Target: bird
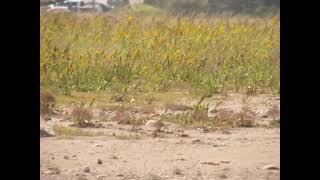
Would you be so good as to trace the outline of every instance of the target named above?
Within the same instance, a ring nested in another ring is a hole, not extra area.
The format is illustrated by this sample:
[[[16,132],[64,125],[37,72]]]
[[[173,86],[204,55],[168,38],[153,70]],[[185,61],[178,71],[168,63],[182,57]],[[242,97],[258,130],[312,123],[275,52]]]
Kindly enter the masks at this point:
[[[145,125],[147,128],[151,128],[153,131],[153,135],[155,138],[160,131],[161,129],[165,124],[162,121],[161,119],[157,119],[155,120],[151,120],[147,121]]]

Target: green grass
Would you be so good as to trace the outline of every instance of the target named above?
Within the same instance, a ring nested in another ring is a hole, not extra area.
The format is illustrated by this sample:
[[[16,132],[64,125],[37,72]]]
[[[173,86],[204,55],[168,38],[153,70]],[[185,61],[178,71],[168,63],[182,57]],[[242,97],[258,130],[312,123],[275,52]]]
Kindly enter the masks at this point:
[[[53,130],[56,136],[65,137],[70,137],[85,136],[89,137],[96,136],[102,136],[106,134],[101,133],[95,133],[83,130],[83,129],[72,127],[66,127],[58,125],[54,125],[53,128]]]
[[[154,94],[172,91],[174,86],[179,84],[192,94],[209,96],[216,93],[222,93],[226,91],[243,92],[279,93],[280,87],[280,24],[279,17],[267,18],[232,17],[204,17],[182,18],[167,15],[153,16],[122,16],[112,17],[107,15],[71,14],[44,14],[40,20],[40,83],[41,88],[69,96],[73,92],[108,92],[123,95],[127,101],[134,97],[143,95],[145,99],[153,100]],[[143,5],[137,9],[153,9],[147,6]]]
[[[56,125],[54,125],[53,128],[54,133],[58,136],[65,136],[69,137],[78,136],[92,136],[94,135],[89,132],[85,131],[79,128],[72,128]]]
[[[280,119],[276,119],[272,120],[269,124],[268,127],[273,128],[280,128]]]
[[[119,134],[121,135],[117,135],[116,138],[120,140],[140,140],[141,138],[142,137],[136,134],[128,134],[130,135],[126,134]]]
[[[147,101],[149,97],[144,93],[137,93],[130,95],[125,98],[124,102],[115,102],[112,98],[113,95],[112,92],[71,92],[70,95],[63,95],[58,92],[55,93],[56,103],[58,107],[65,106],[70,106],[84,104],[90,104],[94,98],[95,99],[92,105],[93,108],[105,108],[109,110],[117,110],[122,109],[121,106],[122,104],[126,110],[134,109],[134,107],[145,108],[152,108],[161,106],[164,104],[171,104],[181,100],[186,97],[189,97],[189,93],[185,91],[181,90],[182,91],[178,92],[171,90],[169,92],[155,93],[153,95],[153,100],[151,104],[148,104]],[[132,98],[136,99],[134,103],[129,103]]]
[[[142,4],[136,4],[138,5],[133,5],[132,8],[134,12],[143,13],[164,13],[164,10],[161,9],[153,6],[152,5]]]

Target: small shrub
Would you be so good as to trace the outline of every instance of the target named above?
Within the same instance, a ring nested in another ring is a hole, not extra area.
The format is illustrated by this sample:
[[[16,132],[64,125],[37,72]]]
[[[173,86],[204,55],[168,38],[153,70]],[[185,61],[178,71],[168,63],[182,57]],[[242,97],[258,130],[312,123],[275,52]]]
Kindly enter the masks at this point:
[[[280,119],[275,119],[271,121],[270,122],[269,127],[272,128],[280,128]]]
[[[217,114],[217,118],[220,119],[222,119],[223,120],[232,118],[233,113],[234,114],[233,110],[225,108],[220,108],[222,109],[217,110],[219,109],[215,109],[213,113],[216,113]]]
[[[162,115],[161,119],[162,119],[165,121],[176,123],[187,127],[191,125],[197,125],[201,124],[203,126],[207,125],[211,122],[211,118],[209,118],[208,113],[208,105],[195,104],[192,108],[190,107],[184,108],[180,110],[184,110],[188,109],[189,111],[181,113],[182,114],[166,114]]]
[[[266,114],[267,116],[272,118],[275,119],[279,118],[280,116],[280,110],[279,109],[276,105],[274,106],[268,110]]]
[[[178,168],[174,168],[173,173],[175,175],[182,175],[182,171]]]
[[[249,86],[246,88],[246,94],[247,96],[251,96],[256,95],[257,91],[256,88]]]
[[[141,118],[136,118],[132,115],[130,115],[130,112],[127,112],[119,111],[117,112],[116,113],[116,117],[115,115],[114,120],[118,122],[118,124],[136,125],[142,125],[144,124],[144,120]]]
[[[152,103],[155,99],[154,95],[151,93],[145,94],[145,97],[144,97],[147,104],[152,104]]]
[[[254,118],[256,114],[256,113],[251,110],[247,107],[243,107],[241,111],[241,112],[235,114],[233,118],[235,120],[234,125],[236,127],[253,127],[255,123],[254,122]]]
[[[214,120],[214,124],[215,126],[226,127],[251,127],[255,126],[255,122],[254,120],[256,113],[247,107],[243,107],[241,111],[236,113],[231,110],[227,109],[223,109],[215,110],[216,115],[217,115],[215,119]]]
[[[91,125],[92,123],[91,121],[93,117],[92,111],[91,113],[90,109],[83,107],[76,107],[72,112],[72,119],[74,123],[75,126],[80,127],[87,127]]]
[[[41,91],[40,94],[40,114],[42,115],[46,115],[51,114],[53,113],[53,109],[55,105],[56,101],[55,98],[52,93],[51,93],[47,91]]]

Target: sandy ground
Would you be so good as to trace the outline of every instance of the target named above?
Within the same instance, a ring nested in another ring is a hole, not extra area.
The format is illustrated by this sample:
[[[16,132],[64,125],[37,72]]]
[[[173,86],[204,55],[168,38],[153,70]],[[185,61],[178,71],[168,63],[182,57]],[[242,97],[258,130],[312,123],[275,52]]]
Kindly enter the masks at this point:
[[[228,179],[233,180],[280,180],[280,128],[233,128],[221,131],[207,132],[197,129],[183,129],[183,133],[187,136],[182,138],[179,134],[182,128],[172,124],[167,127],[166,131],[157,137],[150,136],[150,131],[143,126],[137,131],[132,131],[132,125],[122,125],[111,121],[103,122],[104,128],[85,128],[91,132],[101,132],[109,135],[65,138],[59,137],[40,137],[41,180],[93,180],[97,179],[114,180],[136,180],[140,179],[145,180],[175,179],[200,180]],[[280,102],[273,97],[266,96],[258,98],[249,105],[258,112],[266,112],[271,107]],[[62,126],[68,126],[71,122],[60,117],[49,121],[41,120],[40,126],[50,132],[53,125],[58,124]],[[240,100],[225,99],[221,108],[228,108],[239,109]],[[139,134],[139,139],[133,138]]]

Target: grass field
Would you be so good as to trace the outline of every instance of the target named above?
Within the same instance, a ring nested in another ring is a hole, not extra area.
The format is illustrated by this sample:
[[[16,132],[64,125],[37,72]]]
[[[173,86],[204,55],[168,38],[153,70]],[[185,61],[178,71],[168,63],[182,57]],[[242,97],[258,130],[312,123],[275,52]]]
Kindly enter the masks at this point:
[[[115,179],[249,179],[280,179],[280,53],[280,16],[259,17],[252,15],[209,14],[185,13],[178,11],[173,12],[159,6],[140,5],[135,7],[123,6],[102,14],[70,13],[41,13],[40,25],[40,173],[41,179]]]
[[[273,93],[278,94],[280,90],[280,21],[278,16],[273,17],[259,18],[239,16],[229,17],[215,16],[207,17],[182,17],[159,14],[152,16],[146,16],[135,14],[119,16],[83,14],[43,14],[40,20],[40,67],[41,89],[44,89],[67,95],[72,91],[81,92],[100,92],[109,91],[124,95],[139,93],[154,93],[167,91],[171,88],[178,86],[193,93],[209,96],[215,93],[222,93],[226,91],[253,93]]]

